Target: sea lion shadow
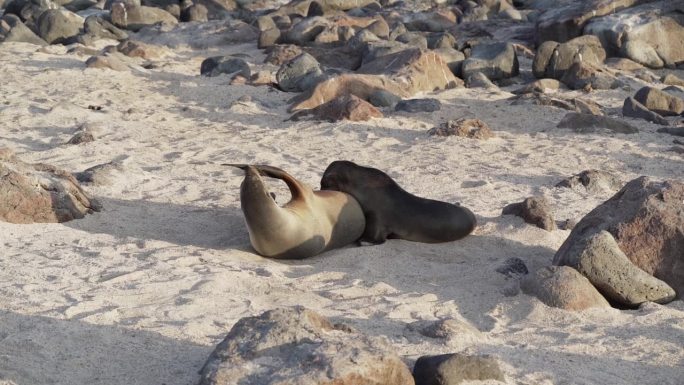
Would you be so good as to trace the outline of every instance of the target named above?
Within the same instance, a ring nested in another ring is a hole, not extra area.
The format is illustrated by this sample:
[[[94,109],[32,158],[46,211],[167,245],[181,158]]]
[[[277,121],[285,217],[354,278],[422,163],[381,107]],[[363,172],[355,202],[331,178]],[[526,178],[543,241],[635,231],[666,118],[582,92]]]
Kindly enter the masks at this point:
[[[63,223],[65,226],[92,233],[102,233],[121,238],[129,237],[145,240],[158,240],[180,245],[189,245],[205,248],[250,250],[248,233],[245,226],[242,213],[238,208],[228,207],[215,208],[155,202],[143,200],[126,200],[97,197],[102,207],[101,211],[88,215],[84,218]]]

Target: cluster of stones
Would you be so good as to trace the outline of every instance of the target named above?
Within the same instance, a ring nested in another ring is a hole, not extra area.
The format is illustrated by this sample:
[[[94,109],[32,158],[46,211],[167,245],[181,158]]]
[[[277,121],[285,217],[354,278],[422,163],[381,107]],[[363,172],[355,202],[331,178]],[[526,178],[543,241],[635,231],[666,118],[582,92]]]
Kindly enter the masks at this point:
[[[395,352],[385,338],[369,336],[354,330],[346,324],[334,324],[324,317],[303,307],[293,307],[271,310],[257,316],[244,318],[237,322],[222,342],[217,345],[200,372],[200,385],[235,385],[288,384],[317,385],[333,384],[346,385],[411,385],[458,384],[466,381],[483,380],[505,381],[505,376],[496,358],[484,355],[472,355],[457,353],[419,357],[412,372]],[[441,320],[420,332],[436,338],[444,338],[463,329],[456,320]]]

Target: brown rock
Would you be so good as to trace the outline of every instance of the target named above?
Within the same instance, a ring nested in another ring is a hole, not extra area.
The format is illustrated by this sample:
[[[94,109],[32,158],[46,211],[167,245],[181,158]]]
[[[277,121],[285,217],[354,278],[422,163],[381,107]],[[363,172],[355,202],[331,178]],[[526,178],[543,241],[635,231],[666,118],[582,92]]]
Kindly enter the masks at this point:
[[[279,66],[293,59],[303,53],[302,49],[295,45],[291,45],[276,45],[270,48],[264,62],[272,64]]]
[[[662,91],[653,87],[646,86],[642,88],[635,94],[634,99],[650,110],[655,112],[663,116],[674,116],[682,114],[684,111],[684,100],[675,96]]]
[[[593,210],[580,221],[554,257],[554,264],[560,264],[573,244],[600,230],[605,230],[612,234],[627,258],[638,267],[671,285],[681,297],[684,292],[684,220],[684,183],[677,180],[670,180],[662,182],[654,182],[645,176],[630,181],[614,196]]]
[[[484,140],[494,137],[495,135],[486,123],[478,119],[470,119],[460,118],[455,120],[450,120],[442,124],[438,127],[434,127],[428,131],[428,135],[445,136],[451,136],[453,135],[461,137]]]
[[[521,217],[526,222],[548,231],[552,231],[556,229],[555,221],[549,204],[545,197],[531,197],[525,199],[523,202],[510,204],[503,208],[502,215],[513,215]]]
[[[578,90],[589,89],[587,90],[598,89],[613,89],[618,87],[619,83],[615,76],[606,71],[602,66],[597,65],[587,62],[579,61],[572,64],[564,73],[560,80],[571,89]]]
[[[521,282],[521,288],[524,293],[536,297],[542,302],[548,306],[555,307],[567,310],[582,310],[593,307],[604,307],[609,308],[610,304],[597,290],[586,277],[582,276],[579,272],[571,267],[565,266],[552,266],[541,268],[534,273],[526,276]]]
[[[624,184],[618,176],[611,172],[600,170],[586,170],[563,180],[556,185],[556,187],[577,188],[581,186],[589,192],[594,193],[603,193],[607,191],[611,191],[614,192],[620,189]]]
[[[533,71],[535,76],[539,78],[549,77],[547,78],[561,79],[565,73],[575,62],[580,61],[592,64],[600,67],[606,59],[606,53],[597,37],[592,35],[580,36],[564,43],[560,44],[553,42],[546,42],[540,46],[533,62]]]
[[[83,217],[87,214],[100,209],[99,203],[91,198],[83,191],[74,177],[69,173],[47,164],[28,164],[16,159],[11,152],[5,150],[0,160],[0,220],[12,223],[29,223],[64,222]]]
[[[295,121],[300,115],[312,114],[315,119],[331,121],[347,120],[352,121],[366,121],[372,118],[382,118],[383,114],[378,109],[368,102],[350,94],[346,94],[336,98],[311,110],[299,111],[293,118]]]
[[[663,76],[661,80],[663,84],[676,86],[684,86],[684,79],[682,79],[675,75],[670,73]]]
[[[469,381],[487,381],[485,380],[505,381],[504,375],[500,367],[498,360],[493,357],[486,355],[477,356],[460,353],[453,353],[434,356],[423,356],[418,359],[414,367],[413,375],[416,381],[416,385],[454,385]]]
[[[201,370],[201,379],[198,385],[252,385],[275,384],[330,385],[413,385],[414,381],[409,370],[384,339],[360,334],[343,325],[333,325],[324,317],[302,307],[272,310],[255,317],[243,318],[236,323],[223,341],[218,345]]]

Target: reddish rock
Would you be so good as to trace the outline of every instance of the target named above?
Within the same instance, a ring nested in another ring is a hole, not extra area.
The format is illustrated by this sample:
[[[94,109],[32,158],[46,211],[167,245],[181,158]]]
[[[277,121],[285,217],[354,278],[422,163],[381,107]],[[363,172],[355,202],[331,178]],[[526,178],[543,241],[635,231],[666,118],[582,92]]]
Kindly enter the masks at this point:
[[[87,214],[99,210],[99,203],[92,199],[83,191],[74,177],[69,173],[47,164],[28,164],[20,161],[7,148],[0,152],[0,220],[12,223],[31,223],[64,222],[83,217]]]
[[[521,217],[526,222],[548,231],[552,231],[556,229],[555,221],[548,201],[543,197],[531,197],[526,199],[522,202],[510,204],[503,208],[502,215],[515,215]]]
[[[681,296],[684,290],[684,181],[670,180],[662,182],[655,182],[646,177],[640,177],[626,184],[618,193],[585,216],[575,227],[568,238],[555,255],[554,264],[561,263],[573,244],[601,230],[605,230],[612,234],[621,250],[634,265],[669,284]]]
[[[526,294],[534,296],[548,306],[555,307],[567,310],[582,310],[593,307],[602,307],[609,308],[610,304],[597,290],[586,277],[582,276],[578,271],[571,267],[565,266],[551,266],[539,269],[534,273],[527,276],[521,281],[521,289]]]

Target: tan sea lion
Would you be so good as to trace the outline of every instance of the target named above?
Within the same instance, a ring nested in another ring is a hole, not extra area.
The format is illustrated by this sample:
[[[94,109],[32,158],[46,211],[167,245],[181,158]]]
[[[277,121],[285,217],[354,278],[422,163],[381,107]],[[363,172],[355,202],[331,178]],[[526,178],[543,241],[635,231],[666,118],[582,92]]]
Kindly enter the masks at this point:
[[[245,178],[241,185],[240,193],[241,207],[244,214],[252,246],[261,256],[280,259],[301,259],[316,255],[322,252],[349,244],[357,240],[362,234],[365,228],[364,214],[358,202],[351,196],[345,193],[334,191],[316,191],[279,168],[263,165],[225,164],[245,170]],[[267,190],[262,179],[262,175],[282,180],[286,183],[292,195],[291,200],[282,207],[277,204]]]
[[[422,198],[411,194],[400,187],[390,176],[378,169],[360,166],[350,161],[335,161],[328,166],[321,180],[321,189],[345,192],[353,196],[362,206],[366,219],[366,228],[360,240],[372,243],[382,243],[387,239],[395,238],[426,243],[436,243],[453,241],[464,237],[472,232],[476,226],[476,216],[467,208],[445,202]]]

